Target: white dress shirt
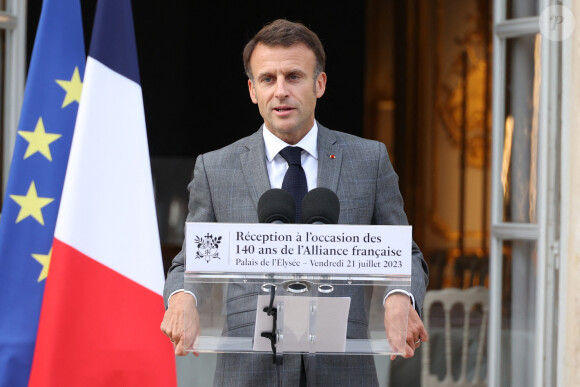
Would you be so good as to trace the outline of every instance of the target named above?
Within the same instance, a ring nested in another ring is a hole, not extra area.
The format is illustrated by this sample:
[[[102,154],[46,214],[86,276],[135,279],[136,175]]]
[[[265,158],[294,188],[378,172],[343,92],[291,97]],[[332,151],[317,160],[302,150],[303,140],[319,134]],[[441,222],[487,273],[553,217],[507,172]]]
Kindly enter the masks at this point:
[[[281,188],[284,177],[288,167],[286,160],[278,153],[289,145],[269,131],[264,124],[263,134],[265,149],[267,169],[271,188]],[[302,166],[305,172],[307,182],[308,190],[309,191],[317,187],[318,165],[317,139],[318,133],[318,127],[316,121],[310,131],[295,146],[302,148],[301,159]]]

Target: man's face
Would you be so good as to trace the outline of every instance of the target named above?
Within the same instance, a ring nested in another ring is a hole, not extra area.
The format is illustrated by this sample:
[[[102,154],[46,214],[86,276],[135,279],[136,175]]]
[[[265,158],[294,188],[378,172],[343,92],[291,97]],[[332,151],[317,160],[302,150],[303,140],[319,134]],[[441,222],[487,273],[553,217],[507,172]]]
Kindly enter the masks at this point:
[[[264,120],[267,128],[275,135],[290,144],[295,144],[301,140],[313,126],[316,100],[324,94],[326,82],[326,75],[323,71],[314,81],[314,72],[316,61],[314,53],[302,43],[290,47],[276,46],[270,47],[260,43],[255,48],[250,60],[250,65],[254,80],[248,80],[250,96],[253,102],[258,105],[260,113]]]

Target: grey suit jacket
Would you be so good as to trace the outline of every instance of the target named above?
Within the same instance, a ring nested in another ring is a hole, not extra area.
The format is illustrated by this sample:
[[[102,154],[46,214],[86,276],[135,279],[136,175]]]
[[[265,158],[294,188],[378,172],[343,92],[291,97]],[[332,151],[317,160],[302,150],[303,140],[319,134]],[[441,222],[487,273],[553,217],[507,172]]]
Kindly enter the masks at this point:
[[[386,148],[382,143],[330,130],[318,124],[318,187],[326,187],[335,192],[340,202],[339,224],[369,224],[402,225],[408,224],[398,184],[398,178],[389,160]],[[190,194],[188,222],[258,223],[257,204],[261,195],[271,188],[266,167],[265,147],[261,128],[255,133],[221,149],[198,156],[195,167],[193,180],[188,187]],[[259,290],[251,291],[244,287],[230,285],[228,290],[225,334],[233,336],[253,336],[256,298]],[[341,385],[373,385],[372,378],[374,366],[356,356],[357,371],[353,372],[354,363],[350,361],[348,365],[340,365],[338,357],[329,356],[327,364],[335,364],[320,376],[323,385],[329,385],[333,379]],[[368,324],[368,294],[364,287],[350,287],[346,292],[351,298],[347,338],[366,338]],[[256,369],[256,362],[248,360],[248,355],[234,355],[219,363],[216,379],[225,385],[233,383],[240,386],[240,380],[249,376],[244,374],[250,368],[253,374],[261,372]],[[413,241],[412,290],[416,308],[420,314],[428,279],[427,265],[417,245]],[[175,258],[168,274],[164,292],[166,302],[171,293],[184,287],[184,249]],[[270,367],[265,372],[274,371],[270,356],[262,360]],[[233,375],[225,375],[234,368],[239,368]],[[348,371],[343,375],[335,371],[342,368]],[[249,385],[263,385],[255,379]],[[240,364],[242,359],[253,364]],[[367,371],[370,379],[366,380],[364,375]],[[197,296],[203,302],[204,294]],[[355,375],[351,383],[346,381]],[[317,369],[322,366],[318,361]]]

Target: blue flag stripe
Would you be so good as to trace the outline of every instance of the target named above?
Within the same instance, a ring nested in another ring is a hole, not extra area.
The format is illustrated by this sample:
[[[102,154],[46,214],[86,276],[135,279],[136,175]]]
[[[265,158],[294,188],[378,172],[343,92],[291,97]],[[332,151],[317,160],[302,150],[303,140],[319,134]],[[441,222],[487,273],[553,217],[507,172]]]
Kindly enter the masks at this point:
[[[89,55],[116,72],[140,84],[140,79],[138,66],[136,44],[132,16],[131,1],[99,1],[96,10]]]

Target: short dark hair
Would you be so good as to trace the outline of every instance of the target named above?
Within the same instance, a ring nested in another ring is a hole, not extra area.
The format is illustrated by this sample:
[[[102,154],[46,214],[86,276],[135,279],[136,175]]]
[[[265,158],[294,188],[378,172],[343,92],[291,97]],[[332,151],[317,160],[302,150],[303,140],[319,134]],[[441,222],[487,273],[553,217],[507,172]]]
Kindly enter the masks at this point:
[[[282,19],[277,19],[263,27],[246,45],[243,52],[243,59],[245,71],[249,79],[253,79],[253,75],[251,71],[250,60],[253,52],[257,45],[261,43],[267,46],[280,46],[289,47],[298,44],[303,44],[313,51],[316,59],[314,78],[316,79],[320,73],[324,71],[326,58],[323,46],[317,35],[303,24]]]

